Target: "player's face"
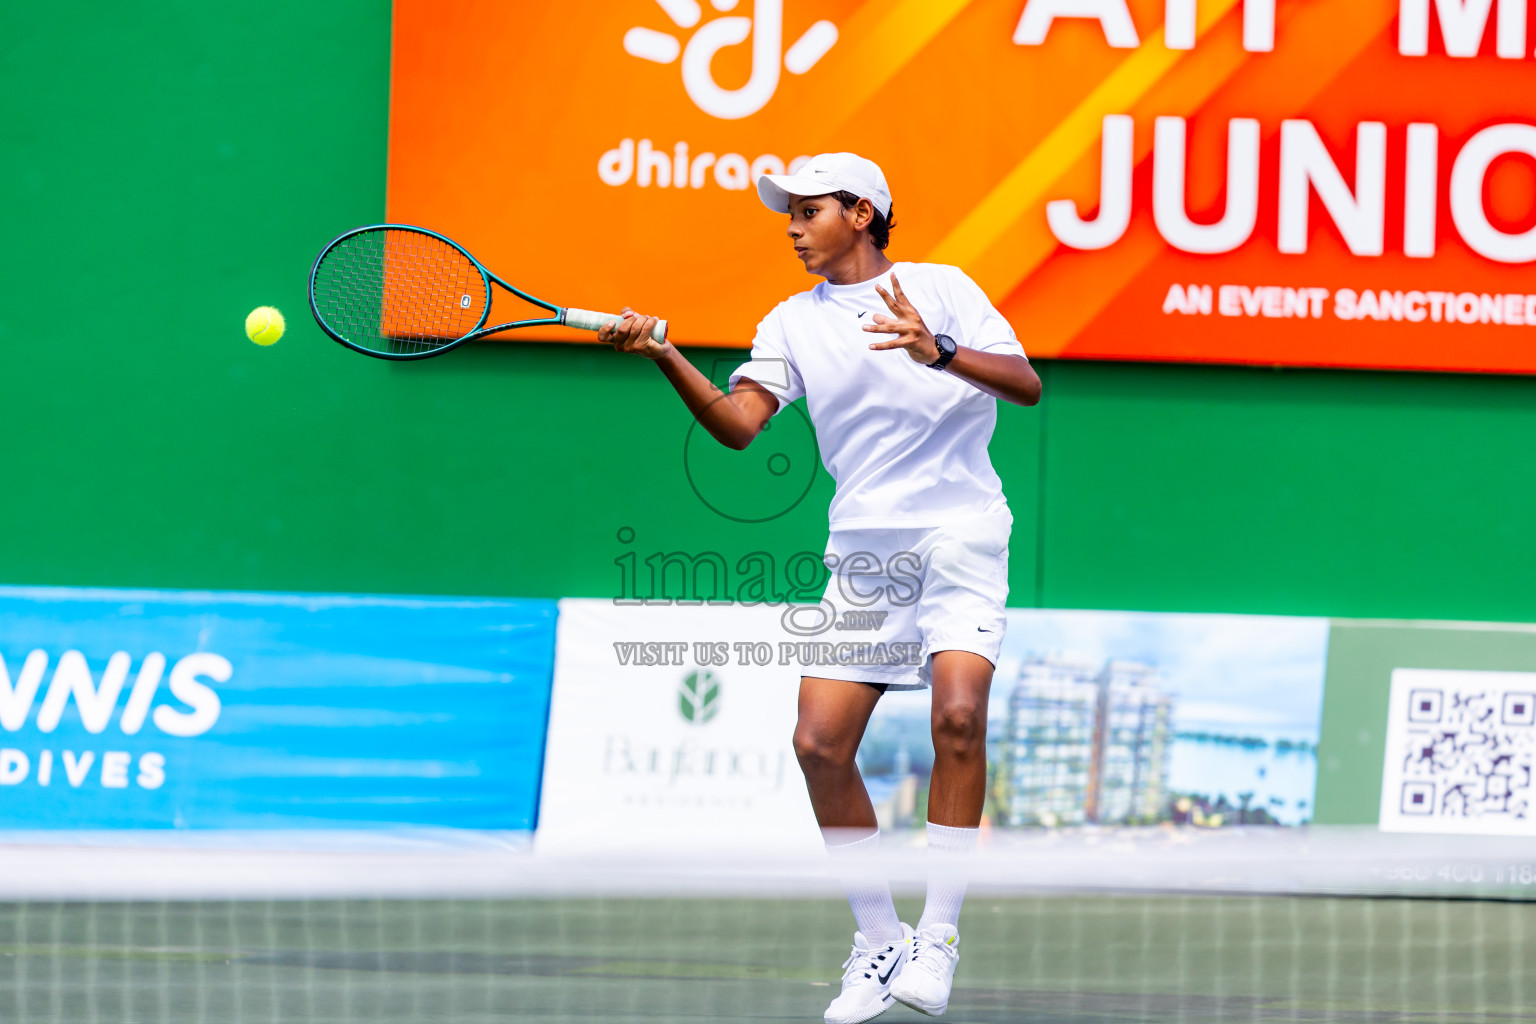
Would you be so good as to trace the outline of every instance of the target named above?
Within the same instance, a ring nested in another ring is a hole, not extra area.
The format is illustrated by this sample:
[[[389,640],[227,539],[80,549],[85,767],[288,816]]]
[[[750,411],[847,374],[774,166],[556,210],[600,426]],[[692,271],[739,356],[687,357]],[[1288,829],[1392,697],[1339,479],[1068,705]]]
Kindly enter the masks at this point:
[[[856,228],[857,216],[862,206],[846,212],[837,200],[829,196],[791,198],[790,221],[787,232],[796,252],[808,272],[824,276],[823,270],[843,257],[861,242],[860,233]]]

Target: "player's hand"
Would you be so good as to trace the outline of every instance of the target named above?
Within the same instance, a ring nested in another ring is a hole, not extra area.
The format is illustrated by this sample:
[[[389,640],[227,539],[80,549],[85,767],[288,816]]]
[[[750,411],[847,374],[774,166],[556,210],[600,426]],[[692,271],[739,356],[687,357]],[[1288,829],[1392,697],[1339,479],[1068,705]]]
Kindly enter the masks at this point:
[[[872,343],[869,347],[873,350],[903,348],[914,361],[927,365],[936,361],[940,354],[933,335],[928,329],[919,313],[905,295],[893,272],[891,279],[894,296],[876,284],[876,289],[893,315],[874,314],[872,322],[862,328],[867,332],[895,334],[895,339]]]
[[[621,319],[603,325],[598,332],[598,341],[615,346],[615,351],[637,353],[653,360],[661,358],[671,347],[670,342],[658,343],[650,336],[658,321],[657,317],[640,315],[627,306],[621,310]]]

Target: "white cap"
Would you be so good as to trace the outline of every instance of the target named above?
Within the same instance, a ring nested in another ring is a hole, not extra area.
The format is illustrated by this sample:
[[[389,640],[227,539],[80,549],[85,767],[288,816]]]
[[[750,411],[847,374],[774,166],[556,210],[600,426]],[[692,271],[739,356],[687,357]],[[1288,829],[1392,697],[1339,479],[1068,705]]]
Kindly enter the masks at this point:
[[[881,216],[890,216],[891,196],[883,172],[874,162],[851,153],[822,154],[812,157],[794,174],[778,175],[764,174],[759,177],[757,184],[760,200],[774,212],[789,213],[791,196],[815,196],[844,191],[869,200]]]

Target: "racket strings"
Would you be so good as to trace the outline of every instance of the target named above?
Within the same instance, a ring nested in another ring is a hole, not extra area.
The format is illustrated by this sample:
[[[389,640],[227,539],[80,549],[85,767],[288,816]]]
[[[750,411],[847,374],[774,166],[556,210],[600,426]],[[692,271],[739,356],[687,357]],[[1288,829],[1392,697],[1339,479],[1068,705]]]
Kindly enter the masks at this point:
[[[470,333],[481,323],[489,300],[486,283],[478,268],[459,249],[429,234],[401,229],[379,229],[352,235],[331,248],[317,271],[314,289],[315,306],[325,323],[337,334],[359,348],[388,355],[412,355],[439,349]]]

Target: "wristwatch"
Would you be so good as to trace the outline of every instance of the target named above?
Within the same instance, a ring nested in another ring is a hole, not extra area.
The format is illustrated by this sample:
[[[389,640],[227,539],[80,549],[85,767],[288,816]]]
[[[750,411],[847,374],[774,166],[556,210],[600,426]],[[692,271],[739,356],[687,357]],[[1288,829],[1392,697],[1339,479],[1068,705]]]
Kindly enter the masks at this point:
[[[943,334],[937,334],[934,338],[939,354],[938,358],[927,366],[941,372],[954,357],[958,346],[952,338]]]

